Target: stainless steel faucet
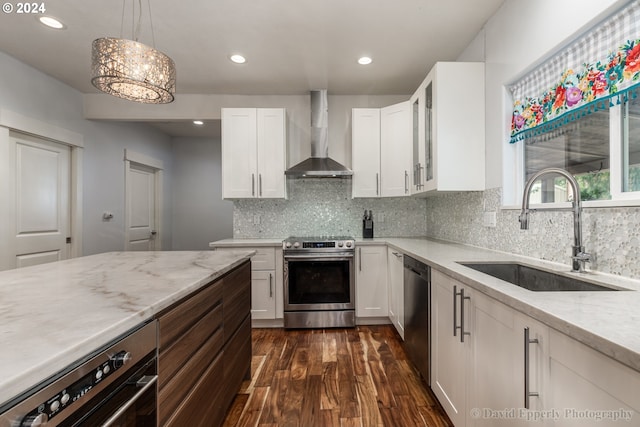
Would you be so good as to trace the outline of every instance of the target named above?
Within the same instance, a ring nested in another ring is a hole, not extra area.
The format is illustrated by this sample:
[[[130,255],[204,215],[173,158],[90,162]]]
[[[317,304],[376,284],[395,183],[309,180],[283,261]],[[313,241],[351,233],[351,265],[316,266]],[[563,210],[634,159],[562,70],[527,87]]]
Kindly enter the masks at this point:
[[[525,186],[522,205],[522,210],[519,219],[521,229],[525,230],[529,228],[529,206],[530,192],[534,182],[544,175],[553,174],[557,174],[565,177],[572,188],[574,199],[572,203],[573,207],[574,227],[574,244],[572,247],[572,272],[585,272],[584,263],[591,261],[591,255],[585,252],[582,243],[582,230],[581,213],[582,209],[579,185],[573,176],[565,170],[560,168],[547,168],[539,171],[529,178]]]

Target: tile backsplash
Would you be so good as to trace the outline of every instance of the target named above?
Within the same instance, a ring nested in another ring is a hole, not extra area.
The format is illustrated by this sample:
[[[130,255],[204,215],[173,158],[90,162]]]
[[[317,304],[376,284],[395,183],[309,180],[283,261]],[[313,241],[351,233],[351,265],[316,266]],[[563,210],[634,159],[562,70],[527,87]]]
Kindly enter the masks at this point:
[[[480,192],[446,193],[424,199],[411,197],[367,199],[351,199],[351,179],[302,179],[288,181],[288,199],[234,199],[234,238],[283,238],[293,235],[348,235],[362,238],[362,217],[365,209],[374,211],[374,237],[429,237],[538,258],[569,265],[573,240],[573,218],[570,211],[536,211],[530,215],[530,230],[520,230],[518,219],[519,209],[502,209],[500,188]],[[584,208],[583,213],[583,245],[593,258],[586,268],[606,273],[640,279],[640,207],[621,207],[617,208]],[[483,226],[484,212],[496,212],[496,227]]]
[[[288,199],[234,199],[233,230],[234,238],[284,238],[290,236],[347,235],[362,238],[362,218],[365,209],[373,211],[375,237],[417,237],[426,235],[426,203],[425,199],[407,198],[365,198],[351,199],[351,179],[292,179],[288,180]]]
[[[530,226],[528,230],[521,230],[518,219],[520,209],[501,209],[501,189],[497,188],[480,192],[460,193],[438,195],[427,200],[427,235],[430,237],[523,255],[569,265],[571,258],[571,247],[573,243],[573,214],[569,211],[548,211],[538,210],[530,214]],[[587,265],[587,269],[634,278],[640,279],[640,207],[620,207],[618,208],[583,208],[583,245],[593,259]],[[496,228],[483,226],[483,212],[496,212]]]

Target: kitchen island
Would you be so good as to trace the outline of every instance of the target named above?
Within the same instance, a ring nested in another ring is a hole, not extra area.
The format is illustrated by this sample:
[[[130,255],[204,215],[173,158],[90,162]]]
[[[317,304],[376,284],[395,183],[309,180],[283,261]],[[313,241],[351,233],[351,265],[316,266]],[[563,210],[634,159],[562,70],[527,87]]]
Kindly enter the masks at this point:
[[[254,251],[239,250],[227,252],[204,251],[148,252],[116,252],[94,255],[20,269],[0,272],[0,407],[26,391],[63,370],[99,347],[113,340],[220,277],[230,272],[250,259]]]

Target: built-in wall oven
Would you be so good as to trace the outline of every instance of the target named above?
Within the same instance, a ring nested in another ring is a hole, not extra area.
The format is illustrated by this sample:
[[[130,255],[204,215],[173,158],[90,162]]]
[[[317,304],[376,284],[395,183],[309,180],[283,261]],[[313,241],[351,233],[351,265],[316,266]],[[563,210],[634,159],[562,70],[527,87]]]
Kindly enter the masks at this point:
[[[138,328],[84,358],[35,389],[7,404],[8,408],[0,408],[0,427],[68,426],[101,427],[149,427],[157,425],[157,354],[157,323],[153,321]]]
[[[355,241],[350,237],[291,237],[283,240],[284,276],[284,328],[312,328],[351,327],[355,326],[355,273],[354,269]]]

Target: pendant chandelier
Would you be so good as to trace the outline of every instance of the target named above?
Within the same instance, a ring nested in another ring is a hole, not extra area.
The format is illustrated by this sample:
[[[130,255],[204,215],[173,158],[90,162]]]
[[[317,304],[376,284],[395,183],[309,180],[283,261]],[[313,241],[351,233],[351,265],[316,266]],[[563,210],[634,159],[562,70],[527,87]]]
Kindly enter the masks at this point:
[[[92,66],[91,81],[94,86],[104,92],[125,99],[142,103],[157,104],[171,103],[174,99],[176,79],[176,73],[174,61],[163,53],[155,49],[155,41],[149,1],[149,17],[154,48],[138,42],[142,17],[142,0],[138,0],[139,8],[139,14],[136,30],[132,31],[134,40],[122,39],[122,28],[124,24],[124,10],[126,0],[123,0],[123,14],[120,39],[107,37],[94,40],[92,46]]]

